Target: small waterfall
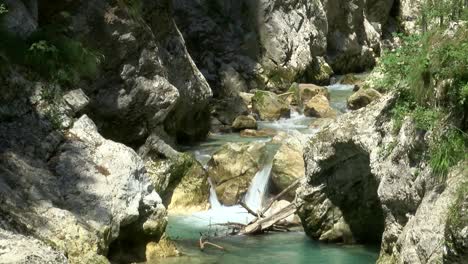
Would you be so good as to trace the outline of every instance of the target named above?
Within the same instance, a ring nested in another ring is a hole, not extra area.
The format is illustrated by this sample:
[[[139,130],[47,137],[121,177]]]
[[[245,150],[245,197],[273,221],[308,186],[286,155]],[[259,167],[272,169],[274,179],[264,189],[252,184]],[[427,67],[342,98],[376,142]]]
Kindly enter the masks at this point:
[[[209,200],[212,209],[220,208],[222,206],[218,199],[214,186],[212,183],[211,178],[208,178],[208,179],[210,186],[210,193]]]
[[[262,168],[254,177],[246,195],[244,200],[248,207],[254,211],[260,210],[262,206],[264,197],[266,192],[269,179],[272,168],[272,163],[269,163]]]

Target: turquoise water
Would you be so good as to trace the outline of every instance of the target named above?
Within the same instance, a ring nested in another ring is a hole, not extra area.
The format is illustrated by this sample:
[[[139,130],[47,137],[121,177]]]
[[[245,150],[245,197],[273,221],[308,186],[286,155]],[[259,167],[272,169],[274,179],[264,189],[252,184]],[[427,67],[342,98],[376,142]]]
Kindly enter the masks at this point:
[[[225,248],[225,252],[214,248],[206,248],[203,252],[199,250],[198,242],[199,236],[199,232],[206,232],[206,228],[197,228],[195,223],[184,221],[179,217],[170,217],[169,224],[167,231],[170,237],[175,240],[180,250],[185,256],[173,258],[161,259],[157,263],[169,264],[196,263],[212,264],[216,263],[225,264],[310,264],[358,264],[375,263],[378,256],[378,248],[359,246],[343,246],[319,243],[311,240],[301,231],[295,231],[287,233],[278,233],[254,236],[224,236],[223,232],[218,232],[219,237],[211,238],[209,241],[217,244]]]

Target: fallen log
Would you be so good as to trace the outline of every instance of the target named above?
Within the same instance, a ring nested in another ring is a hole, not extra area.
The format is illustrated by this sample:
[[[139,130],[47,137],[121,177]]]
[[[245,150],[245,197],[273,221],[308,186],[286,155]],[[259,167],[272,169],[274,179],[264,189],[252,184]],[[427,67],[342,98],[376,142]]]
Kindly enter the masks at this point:
[[[255,212],[249,207],[248,206],[244,201],[240,201],[239,203],[243,208],[247,210],[247,212],[258,218],[259,216],[259,214]],[[261,213],[260,215],[262,215]]]
[[[259,219],[256,221],[246,226],[242,229],[240,233],[243,234],[255,234],[267,230],[277,223],[278,222],[292,215],[297,211],[295,203],[291,203],[274,214],[265,218]]]
[[[291,184],[281,192],[270,200],[270,201],[263,209],[260,213],[260,215],[264,215],[268,210],[274,203],[274,202],[278,200],[291,190],[297,186],[300,182],[301,179],[297,179],[296,181]]]

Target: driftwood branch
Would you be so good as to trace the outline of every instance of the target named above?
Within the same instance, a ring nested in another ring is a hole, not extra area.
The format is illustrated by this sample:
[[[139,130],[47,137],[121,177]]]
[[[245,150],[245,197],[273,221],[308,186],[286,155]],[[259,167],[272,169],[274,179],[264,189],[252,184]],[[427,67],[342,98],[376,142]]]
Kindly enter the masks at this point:
[[[212,243],[208,241],[204,241],[203,236],[200,236],[199,242],[200,250],[204,251],[203,250],[205,249],[205,245],[209,245],[221,250],[225,250],[225,248],[216,244]]]

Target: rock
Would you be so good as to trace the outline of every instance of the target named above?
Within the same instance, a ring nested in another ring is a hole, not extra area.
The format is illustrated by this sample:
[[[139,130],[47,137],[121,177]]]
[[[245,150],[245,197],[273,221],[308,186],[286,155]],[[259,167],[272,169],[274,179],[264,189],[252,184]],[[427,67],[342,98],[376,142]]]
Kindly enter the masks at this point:
[[[216,191],[218,198],[223,205],[235,205],[241,197],[247,190],[250,185],[251,181],[255,175],[261,168],[265,153],[265,143],[253,142],[255,143],[246,143],[240,144],[230,143],[226,144],[216,152],[213,155],[207,166],[208,175],[212,180],[216,187]]]
[[[231,2],[227,1],[214,1],[209,3],[202,1],[179,0],[174,2],[175,18],[187,42],[191,54],[215,91],[225,91],[225,65],[232,67],[248,87],[247,90],[256,89],[284,92],[294,82],[305,80],[320,84],[328,84],[331,73],[342,74],[352,72],[359,72],[372,68],[382,48],[382,44],[390,33],[397,32],[401,14],[404,23],[409,16],[411,21],[416,21],[419,13],[406,12],[407,1],[365,0],[357,2],[344,2],[337,0],[320,1],[316,0],[282,1],[281,3],[269,0]],[[203,35],[203,49],[198,44]],[[226,86],[232,86],[230,81]]]
[[[150,263],[157,262],[159,258],[175,257],[180,256],[180,252],[178,251],[176,246],[174,242],[172,242],[169,238],[165,237],[163,237],[158,243],[154,242],[151,242],[147,244],[146,249],[145,256],[146,254],[146,261]]]
[[[247,105],[250,110],[252,107],[252,99],[254,96],[254,94],[250,93],[240,92],[239,95],[239,97],[241,97],[245,104],[246,105]]]
[[[321,129],[327,126],[336,120],[332,118],[318,118],[314,120],[313,120],[309,126],[310,128],[317,129]]]
[[[195,212],[204,211],[208,209],[210,205],[209,202],[209,193],[210,187],[207,174],[201,164],[194,160],[193,164],[186,170],[185,174],[175,188],[172,194],[170,203],[168,207],[168,211],[173,214],[189,214]]]
[[[304,104],[317,95],[322,95],[326,97],[329,100],[330,96],[328,89],[325,87],[319,86],[312,84],[299,84],[299,95],[301,99],[301,100]]]
[[[6,230],[0,229],[0,249],[1,263],[35,264],[49,263],[52,264],[64,264],[69,263],[68,260],[62,252],[57,251],[40,241],[32,237],[27,237],[19,234],[15,234]]]
[[[224,125],[232,125],[234,121],[238,116],[243,115],[249,115],[249,109],[247,105],[241,97],[237,96],[232,96],[234,97],[230,97],[220,100],[213,100],[214,104],[214,111],[213,115]]]
[[[257,129],[257,122],[254,117],[249,115],[250,116],[240,116],[235,119],[232,125],[232,127],[234,130],[253,129]]]
[[[144,143],[147,137],[162,127],[174,141],[187,142],[203,139],[209,131],[209,105],[212,94],[211,90],[205,78],[197,68],[186,48],[185,42],[172,17],[171,1],[166,0],[142,3],[142,9],[149,12],[142,12],[138,22],[133,19],[127,8],[117,3],[104,0],[91,1],[83,1],[75,5],[56,5],[44,3],[41,8],[53,14],[65,12],[69,14],[70,25],[68,29],[71,36],[80,36],[80,40],[91,48],[98,50],[106,59],[101,61],[99,77],[92,79],[85,91],[90,97],[89,114],[97,124],[105,137],[120,142],[137,147]]]
[[[137,77],[128,93],[124,92],[123,88],[119,87],[112,89],[102,89],[94,99],[93,112],[100,117],[105,117],[116,120],[111,123],[106,122],[101,124],[103,133],[105,136],[127,144],[137,141],[146,140],[153,129],[159,126],[163,126],[163,122],[176,105],[180,97],[179,90],[165,79],[161,77],[156,77],[153,79],[148,79],[144,77]],[[119,127],[125,122],[126,127]],[[119,102],[117,105],[115,101]]]
[[[250,137],[271,137],[276,135],[277,133],[277,131],[273,129],[270,129],[266,128],[268,129],[263,129],[257,130],[247,129],[240,131],[240,136],[249,138]]]
[[[290,110],[288,105],[283,101],[275,94],[271,92],[265,91],[257,91],[252,99],[252,107],[254,112],[258,114],[261,120],[270,121],[278,120],[283,117],[285,118],[290,116]]]
[[[388,111],[394,103],[396,97],[391,94],[383,97],[380,101],[365,108],[345,114],[313,136],[305,147],[304,156],[306,167],[306,178],[301,184],[297,191],[296,201],[299,206],[299,213],[306,233],[314,239],[333,242],[381,244],[381,251],[378,263],[434,263],[441,262],[448,251],[442,245],[447,244],[446,231],[449,227],[448,220],[452,205],[456,204],[457,191],[467,182],[466,173],[466,161],[452,168],[444,189],[434,181],[435,177],[425,163],[414,158],[427,143],[410,118],[406,118],[398,136],[393,133],[391,122],[388,118]]]
[[[285,189],[295,181],[305,176],[305,170],[303,156],[303,146],[306,140],[306,137],[298,133],[288,134],[287,139],[282,140],[282,144],[274,157],[271,178],[273,184],[278,193]],[[296,188],[287,193],[285,198],[290,201],[294,199]]]
[[[0,206],[0,223],[10,223],[6,230],[20,230],[23,235],[33,236],[54,245],[55,250],[64,254],[71,263],[80,263],[85,259],[104,260],[108,252],[112,253],[116,248],[111,245],[125,244],[127,233],[131,233],[133,239],[144,241],[149,238],[157,241],[164,231],[167,220],[166,211],[159,196],[151,185],[142,160],[132,149],[121,144],[105,139],[97,132],[97,127],[86,115],[74,122],[73,127],[61,135],[33,114],[28,114],[9,124],[0,123],[2,142],[5,138],[10,145],[2,145],[0,164],[2,170],[0,180],[0,195],[2,199]],[[21,137],[23,143],[17,141],[15,137]]]
[[[74,114],[75,114],[83,110],[89,103],[89,99],[84,92],[80,89],[76,89],[66,93],[63,97],[64,100],[71,109]]]
[[[366,106],[372,102],[378,99],[382,96],[379,92],[373,89],[359,89],[359,90],[350,96],[347,100],[348,109],[355,110],[362,108]]]
[[[313,59],[313,61],[312,65],[308,68],[306,72],[306,76],[308,77],[308,81],[318,84],[322,85],[326,85],[330,83],[330,79],[334,72],[330,65],[327,63],[324,57],[318,56]]]
[[[336,117],[337,113],[335,110],[330,107],[328,99],[325,96],[321,95],[316,95],[305,103],[304,108],[304,113],[305,115],[310,117],[327,118],[331,118]]]
[[[2,14],[2,27],[10,33],[18,36],[25,39],[33,33],[37,29],[38,25],[38,5],[37,0],[4,0],[4,2],[8,11],[6,14]]]

